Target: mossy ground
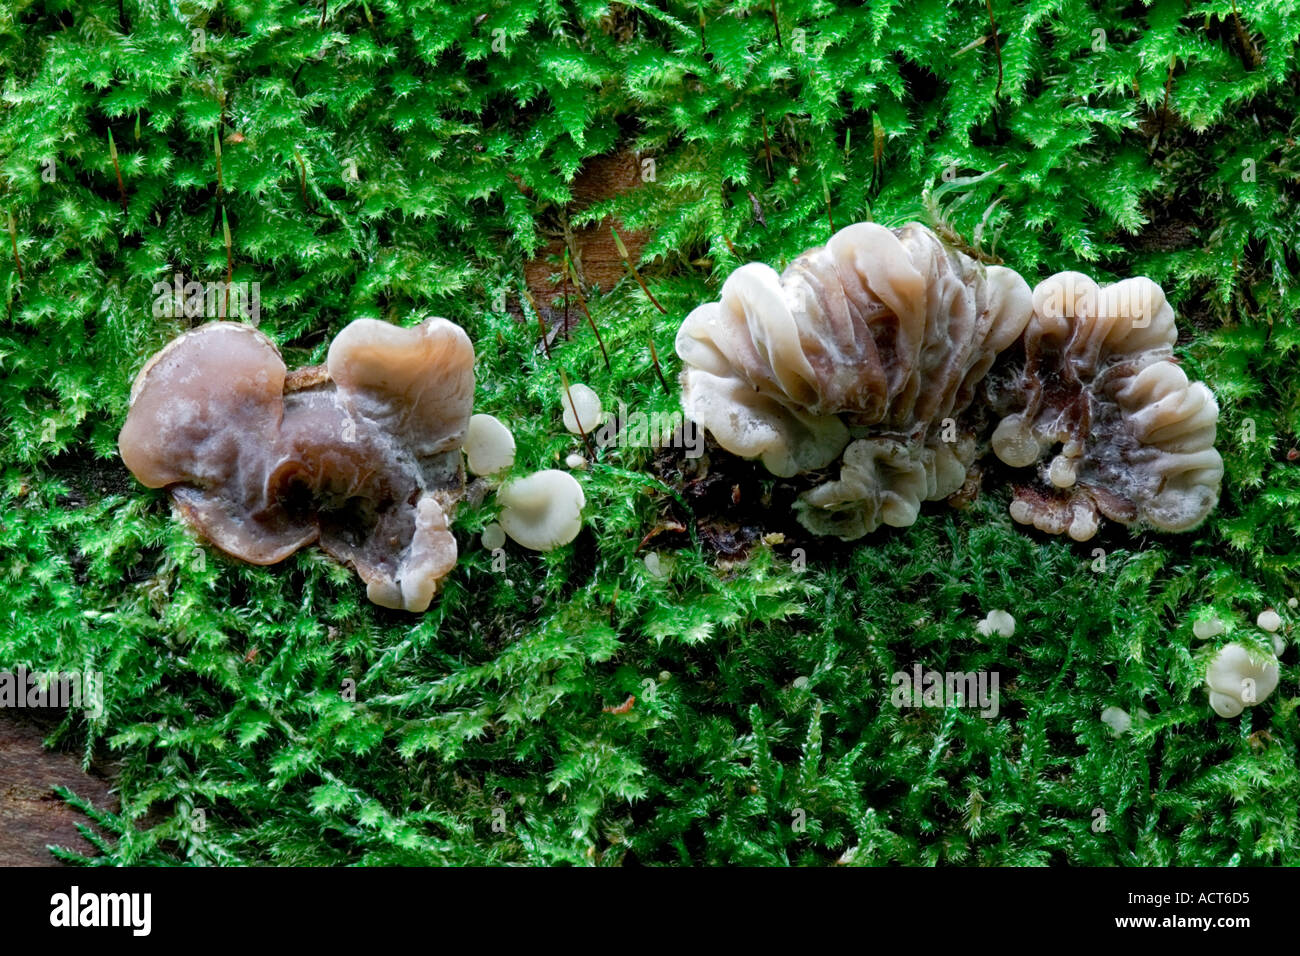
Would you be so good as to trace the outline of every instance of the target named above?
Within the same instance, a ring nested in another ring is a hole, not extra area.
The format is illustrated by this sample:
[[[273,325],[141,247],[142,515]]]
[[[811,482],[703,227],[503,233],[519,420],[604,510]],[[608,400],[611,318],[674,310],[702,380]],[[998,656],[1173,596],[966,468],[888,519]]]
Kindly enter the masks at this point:
[[[750,4],[332,2],[327,8],[268,3],[20,3],[0,9],[0,178],[9,252],[0,257],[0,664],[104,672],[108,709],[98,720],[71,712],[50,743],[119,758],[120,814],[96,812],[106,862],[288,863],[1300,864],[1297,651],[1286,649],[1279,690],[1237,720],[1218,719],[1205,702],[1203,670],[1216,645],[1234,639],[1269,652],[1254,615],[1277,607],[1291,637],[1300,566],[1300,376],[1296,270],[1300,13],[1276,1],[1108,3],[1003,1],[983,2],[831,3]],[[895,225],[919,216],[1036,280],[1061,268],[1155,278],[1180,312],[1180,361],[1218,394],[1226,474],[1220,507],[1199,531],[1177,537],[1112,530],[1088,547],[1025,532],[1006,517],[1007,490],[994,481],[969,511],[928,506],[916,525],[850,546],[761,541],[764,530],[793,531],[787,514],[753,506],[769,488],[756,470],[740,490],[743,555],[718,550],[729,509],[689,494],[673,463],[645,448],[607,448],[581,477],[588,503],[584,532],[570,547],[542,556],[508,546],[504,572],[476,540],[495,512],[492,495],[457,515],[461,560],[435,607],[418,618],[372,607],[353,573],[310,548],[273,569],[239,565],[197,544],[158,493],[137,486],[114,454],[132,377],[150,353],[196,320],[153,318],[153,282],[183,275],[261,282],[262,324],[292,364],[319,361],[331,336],[353,318],[447,315],[479,343],[477,406],[515,429],[518,475],[583,450],[559,425],[560,372],[644,413],[677,408],[651,369],[650,339],[675,389],[674,330],[741,261],[783,262],[854,219]],[[655,180],[586,209],[583,222],[611,214],[649,236],[639,266],[664,315],[630,278],[589,300],[611,362],[582,327],[544,353],[520,276],[586,159],[629,147],[655,160]],[[915,663],[942,671],[998,671],[1001,712],[892,707],[890,675]],[[1016,615],[1015,637],[979,637],[975,622],[995,607]],[[1116,739],[1098,716],[1110,704],[1150,716]],[[1196,643],[1192,620],[1216,613],[1229,634]],[[673,559],[666,581],[647,573],[648,549]],[[685,521],[642,544],[666,517]]]

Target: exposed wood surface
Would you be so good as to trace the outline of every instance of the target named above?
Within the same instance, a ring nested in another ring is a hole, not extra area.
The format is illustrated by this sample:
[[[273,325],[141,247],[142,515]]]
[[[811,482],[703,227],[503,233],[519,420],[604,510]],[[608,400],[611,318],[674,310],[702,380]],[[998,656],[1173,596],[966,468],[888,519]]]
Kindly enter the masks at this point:
[[[116,809],[116,802],[109,792],[110,784],[101,774],[82,771],[78,754],[51,751],[43,747],[42,742],[55,725],[47,721],[37,721],[0,710],[0,866],[52,866],[61,864],[46,848],[50,844],[66,847],[80,853],[93,854],[93,849],[76,828],[77,822],[86,823],[86,819],[66,804],[51,788],[62,784],[100,807]]]

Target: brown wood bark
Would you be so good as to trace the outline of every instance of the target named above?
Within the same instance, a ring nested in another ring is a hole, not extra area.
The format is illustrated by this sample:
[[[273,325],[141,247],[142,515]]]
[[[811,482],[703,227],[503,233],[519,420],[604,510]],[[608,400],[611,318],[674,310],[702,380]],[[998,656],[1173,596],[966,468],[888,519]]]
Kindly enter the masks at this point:
[[[0,866],[52,866],[60,863],[47,849],[48,844],[62,846],[84,854],[93,855],[94,849],[78,832],[75,824],[89,822],[53,791],[54,786],[63,785],[102,808],[116,809],[116,802],[110,793],[110,783],[98,772],[87,773],[81,769],[78,755],[45,749],[43,741],[56,725],[47,719],[35,719],[0,710]]]

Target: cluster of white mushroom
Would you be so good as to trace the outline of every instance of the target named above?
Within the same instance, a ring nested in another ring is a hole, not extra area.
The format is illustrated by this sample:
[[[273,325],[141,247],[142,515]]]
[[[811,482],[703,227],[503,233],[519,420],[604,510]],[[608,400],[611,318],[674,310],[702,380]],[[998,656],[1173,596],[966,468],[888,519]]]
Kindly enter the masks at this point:
[[[567,472],[556,469],[544,469],[505,483],[497,492],[497,501],[501,508],[499,523],[487,525],[480,540],[490,551],[503,546],[506,536],[529,550],[547,552],[572,542],[581,530],[585,495],[580,484]],[[515,459],[515,441],[509,428],[494,416],[477,414],[471,417],[464,446],[469,472],[488,479],[511,467]],[[571,424],[570,411],[564,413],[566,428]]]
[[[724,449],[742,457],[759,459],[770,472],[783,478],[824,468],[839,460],[840,477],[803,493],[797,505],[799,521],[815,533],[855,540],[883,525],[906,526],[915,522],[922,502],[945,498],[961,488],[976,454],[975,430],[963,417],[997,354],[1018,339],[1031,313],[1028,284],[1009,268],[984,266],[946,246],[928,229],[916,223],[894,231],[872,223],[858,223],[836,232],[826,245],[802,254],[781,275],[759,262],[740,267],[724,283],[719,301],[700,305],[683,320],[675,347],[684,364],[682,403],[687,416],[711,432]]]
[[[1278,686],[1280,675],[1278,660],[1285,651],[1286,643],[1280,632],[1284,623],[1281,615],[1274,608],[1267,608],[1256,615],[1256,627],[1269,637],[1273,652],[1272,658],[1235,640],[1219,648],[1207,668],[1206,681],[1211,706],[1222,717],[1236,717],[1246,708],[1260,703]],[[1226,633],[1229,629],[1219,617],[1211,615],[1199,617],[1193,624],[1193,634],[1199,640],[1208,640]],[[1293,599],[1288,606],[1295,608],[1296,604]]]

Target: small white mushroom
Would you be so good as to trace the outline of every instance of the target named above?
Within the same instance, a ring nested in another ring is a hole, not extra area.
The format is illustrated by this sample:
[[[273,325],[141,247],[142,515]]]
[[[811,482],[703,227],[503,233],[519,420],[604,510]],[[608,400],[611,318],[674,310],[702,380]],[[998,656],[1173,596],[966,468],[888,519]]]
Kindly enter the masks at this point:
[[[508,536],[523,547],[537,551],[549,551],[573,541],[581,529],[581,510],[585,503],[585,496],[580,485],[569,473],[554,469],[546,469],[509,483],[498,492],[498,500],[502,506],[500,525]]]
[[[988,613],[986,617],[977,624],[977,632],[984,636],[990,636],[994,634],[1008,638],[1014,635],[1016,622],[1013,616],[1005,610],[995,610]]]
[[[1300,599],[1294,597],[1289,598],[1287,603],[1289,608],[1294,609],[1300,607]]]
[[[589,387],[580,383],[572,383],[567,391],[561,387],[560,396],[564,427],[572,434],[590,433],[601,425],[604,419],[600,397]]]
[[[1121,708],[1113,706],[1109,706],[1100,713],[1100,720],[1110,727],[1113,735],[1117,737],[1129,731],[1133,722],[1131,716]]]
[[[1256,624],[1259,628],[1271,634],[1279,630],[1282,623],[1280,615],[1274,610],[1270,608],[1263,611],[1257,616]]]
[[[514,438],[508,427],[495,417],[487,414],[476,414],[471,416],[463,446],[469,471],[477,475],[491,475],[510,468],[515,461],[516,446]]]
[[[1194,637],[1198,640],[1206,640],[1224,633],[1226,629],[1222,622],[1216,616],[1198,620],[1193,623],[1193,631]]]
[[[494,551],[499,548],[503,547],[506,539],[505,533],[501,526],[494,522],[485,526],[481,535],[481,542],[484,548],[490,551]]]
[[[1279,657],[1285,652],[1286,647],[1286,643],[1281,635],[1276,633],[1271,635],[1271,640],[1275,655]]]
[[[1221,716],[1227,718],[1238,716],[1246,706],[1252,706],[1264,700],[1277,686],[1279,679],[1279,668],[1275,662],[1258,660],[1242,645],[1233,643],[1223,647],[1208,667],[1206,679],[1211,707]]]
[[[663,557],[656,552],[649,552],[644,557],[644,563],[650,576],[658,580],[667,580],[671,575],[673,560],[669,557]]]
[[[586,468],[587,464],[587,460],[582,455],[574,453],[566,456],[565,462],[566,466],[572,470],[582,470]]]

